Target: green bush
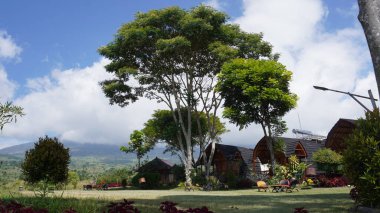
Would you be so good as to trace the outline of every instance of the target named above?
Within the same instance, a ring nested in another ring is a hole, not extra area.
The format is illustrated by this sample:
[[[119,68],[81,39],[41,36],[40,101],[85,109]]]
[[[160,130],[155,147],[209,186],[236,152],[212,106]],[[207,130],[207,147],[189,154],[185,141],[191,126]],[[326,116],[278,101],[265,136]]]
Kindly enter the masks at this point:
[[[121,182],[125,179],[127,183],[130,182],[134,174],[134,172],[129,168],[125,168],[117,169],[111,168],[113,169],[110,169],[101,174],[97,179],[97,184],[106,183],[123,183]]]
[[[202,186],[207,184],[207,181],[205,177],[202,173],[198,173],[192,176],[192,181],[193,185],[197,185]]]
[[[367,206],[380,208],[380,114],[378,108],[372,112],[366,112],[366,119],[359,119],[356,123],[356,128],[350,137],[345,141],[347,146],[347,147],[343,154],[343,165],[345,174],[353,183],[357,189],[358,193],[357,201],[362,204]]]
[[[158,173],[137,173],[132,179],[132,183],[133,185],[142,189],[152,189],[159,188],[160,186],[160,182],[159,184],[160,178],[160,174]],[[141,178],[144,177],[145,179],[145,183],[139,183],[139,179]]]
[[[229,188],[237,188],[238,177],[235,175],[230,171],[226,173],[225,177],[226,181],[225,181]]]
[[[328,148],[322,148],[313,153],[313,161],[316,162],[318,169],[324,171],[329,174],[330,173],[340,173],[341,171],[342,158],[344,158],[340,154]]]

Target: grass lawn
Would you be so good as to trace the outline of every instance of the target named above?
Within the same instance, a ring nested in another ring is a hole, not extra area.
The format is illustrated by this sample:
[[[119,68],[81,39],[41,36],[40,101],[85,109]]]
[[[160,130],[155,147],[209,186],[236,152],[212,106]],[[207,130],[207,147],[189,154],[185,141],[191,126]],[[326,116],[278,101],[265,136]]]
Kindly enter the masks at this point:
[[[214,212],[220,213],[227,212],[231,213],[274,212],[293,212],[295,207],[304,207],[311,212],[346,212],[354,204],[348,194],[350,189],[346,187],[340,188],[319,188],[308,190],[301,190],[300,192],[286,193],[259,192],[256,190],[241,190],[219,191],[203,192],[205,191],[186,192],[182,190],[139,190],[89,191],[75,190],[65,191],[62,198],[59,198],[62,192],[55,192],[55,197],[43,200],[28,196],[31,193],[25,192],[22,194],[15,194],[13,198],[24,204],[36,206],[40,208],[46,208],[51,210],[51,212],[59,212],[70,207],[72,207],[81,213],[100,212],[109,201],[117,201],[123,199],[131,200],[135,201],[135,206],[143,212],[151,213],[158,212],[160,202],[168,200],[178,203],[180,208],[197,207],[206,206]],[[9,195],[3,193],[2,198],[9,199]]]

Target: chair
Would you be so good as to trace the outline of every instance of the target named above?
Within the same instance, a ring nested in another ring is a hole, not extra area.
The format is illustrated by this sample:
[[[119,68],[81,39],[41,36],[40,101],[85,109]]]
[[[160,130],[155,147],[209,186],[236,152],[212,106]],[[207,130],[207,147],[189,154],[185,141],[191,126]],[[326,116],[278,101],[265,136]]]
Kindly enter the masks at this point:
[[[269,188],[267,184],[265,183],[267,182],[262,181],[258,181],[257,183],[258,191],[260,192],[262,188],[266,193],[267,189],[269,192]]]

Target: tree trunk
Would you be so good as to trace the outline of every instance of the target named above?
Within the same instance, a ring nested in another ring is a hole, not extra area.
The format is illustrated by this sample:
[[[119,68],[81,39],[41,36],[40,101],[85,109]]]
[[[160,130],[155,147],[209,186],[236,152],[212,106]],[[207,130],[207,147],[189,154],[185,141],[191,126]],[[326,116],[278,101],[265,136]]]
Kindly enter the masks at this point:
[[[358,0],[359,10],[358,20],[359,20],[363,28],[367,41],[371,56],[373,64],[377,85],[377,88],[380,95],[380,0]]]
[[[264,134],[264,135],[266,142],[267,147],[270,155],[270,161],[271,165],[270,169],[272,174],[275,175],[274,167],[275,165],[275,159],[273,145],[272,134],[271,136],[270,125],[269,127],[268,134],[266,128],[264,124],[261,124]]]
[[[211,166],[215,151],[215,144],[216,144],[215,140],[212,140],[211,144],[211,148],[210,155],[207,162],[205,166],[206,172],[206,179],[208,179],[210,175],[210,170]]]

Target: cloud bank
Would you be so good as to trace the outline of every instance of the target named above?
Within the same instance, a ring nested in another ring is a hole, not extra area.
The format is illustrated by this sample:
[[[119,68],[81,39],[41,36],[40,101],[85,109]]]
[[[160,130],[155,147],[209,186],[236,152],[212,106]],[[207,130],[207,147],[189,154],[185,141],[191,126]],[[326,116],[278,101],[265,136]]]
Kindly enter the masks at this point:
[[[264,39],[272,43],[275,51],[281,53],[280,60],[289,70],[293,71],[293,80],[291,84],[291,90],[299,96],[298,107],[286,115],[285,119],[290,130],[302,128],[325,136],[339,118],[347,118],[356,119],[364,115],[364,109],[349,97],[341,94],[316,90],[311,86],[316,85],[366,95],[369,88],[378,97],[375,80],[368,50],[364,35],[360,26],[356,22],[352,27],[328,31],[324,26],[329,10],[321,0],[243,0],[244,8],[243,15],[234,21],[241,26],[243,30],[256,33],[264,32]],[[251,127],[251,131],[261,131],[256,127]],[[371,109],[370,103],[365,100],[363,102]],[[285,135],[293,136],[290,131]],[[253,143],[258,139],[251,138]]]

